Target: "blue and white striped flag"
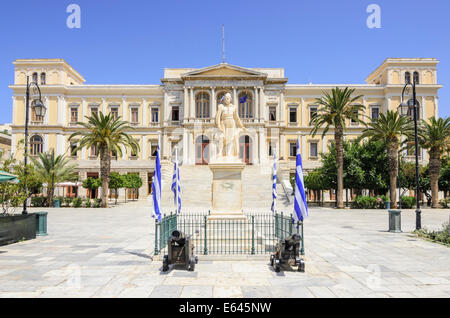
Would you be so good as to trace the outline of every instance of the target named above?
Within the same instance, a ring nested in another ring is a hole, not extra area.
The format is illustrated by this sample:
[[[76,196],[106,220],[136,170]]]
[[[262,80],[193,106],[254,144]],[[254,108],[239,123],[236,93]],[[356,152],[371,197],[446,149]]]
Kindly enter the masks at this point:
[[[299,137],[297,141],[296,162],[295,187],[294,215],[293,216],[295,222],[302,221],[308,216],[307,205],[305,193],[304,189],[303,172],[302,161],[300,152]]]
[[[176,207],[177,213],[178,215],[181,211],[181,195],[180,176],[178,162],[178,150],[179,149],[175,148],[175,155],[174,170],[172,182],[172,190],[174,193],[174,203]]]
[[[273,199],[271,208],[272,212],[275,212],[275,205],[277,197],[277,188],[276,190],[277,176],[276,160],[276,156],[274,153],[274,158],[273,173],[272,180],[273,178],[272,187],[272,195]]]
[[[156,157],[156,161],[155,168],[153,176],[152,188],[153,206],[154,207],[153,212],[153,217],[158,219],[156,220],[160,221],[161,219],[161,174],[160,153],[160,148],[158,143],[158,145]]]

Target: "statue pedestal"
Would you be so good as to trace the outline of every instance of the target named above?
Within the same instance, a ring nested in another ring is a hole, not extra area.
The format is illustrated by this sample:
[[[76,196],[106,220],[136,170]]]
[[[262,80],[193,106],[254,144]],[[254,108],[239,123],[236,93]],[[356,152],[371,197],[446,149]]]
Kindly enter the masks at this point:
[[[234,220],[239,219],[245,219],[242,209],[242,172],[246,165],[237,158],[225,158],[216,160],[209,164],[209,168],[211,169],[213,175],[212,188],[212,209],[210,213],[209,219],[230,219]]]

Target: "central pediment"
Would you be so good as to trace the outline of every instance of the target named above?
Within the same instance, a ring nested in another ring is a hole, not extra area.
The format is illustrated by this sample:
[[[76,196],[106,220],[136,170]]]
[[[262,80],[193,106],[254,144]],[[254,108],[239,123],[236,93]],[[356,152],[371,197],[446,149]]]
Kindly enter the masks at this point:
[[[267,74],[250,69],[232,65],[224,63],[192,71],[182,74],[181,78],[200,78],[205,77],[209,78],[234,77],[242,77],[263,78],[267,78]]]

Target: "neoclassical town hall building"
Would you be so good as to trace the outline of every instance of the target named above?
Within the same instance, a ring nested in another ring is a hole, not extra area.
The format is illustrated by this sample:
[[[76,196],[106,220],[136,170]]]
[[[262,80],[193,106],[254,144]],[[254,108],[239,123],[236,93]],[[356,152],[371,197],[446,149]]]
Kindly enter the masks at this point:
[[[323,141],[319,135],[311,137],[309,121],[318,109],[315,99],[321,97],[323,92],[337,86],[355,88],[357,93],[364,96],[359,102],[366,106],[365,118],[375,118],[388,109],[396,109],[400,102],[402,89],[406,81],[416,77],[418,83],[417,90],[421,119],[438,115],[438,101],[437,60],[433,58],[388,58],[367,77],[365,84],[289,84],[283,68],[245,68],[224,63],[199,69],[187,68],[166,68],[160,84],[150,85],[112,85],[84,84],[85,78],[63,59],[19,59],[14,61],[15,69],[12,102],[13,111],[12,140],[12,150],[17,158],[22,159],[23,147],[20,142],[24,137],[26,75],[40,85],[47,112],[43,118],[31,113],[29,134],[31,156],[54,148],[56,153],[69,155],[78,164],[79,180],[99,175],[99,161],[96,157],[96,149],[86,149],[70,154],[75,144],[68,142],[69,135],[80,128],[76,123],[95,112],[111,113],[130,122],[134,129],[131,133],[141,146],[138,153],[127,151],[124,157],[113,161],[112,169],[121,173],[139,173],[144,182],[138,193],[140,199],[146,199],[150,192],[156,147],[160,143],[163,172],[163,199],[168,205],[171,200],[170,188],[174,147],[178,147],[182,167],[181,171],[184,205],[209,204],[211,197],[211,173],[207,165],[210,159],[216,132],[214,120],[218,103],[226,92],[230,92],[244,126],[249,130],[240,137],[240,158],[248,164],[244,172],[244,200],[249,206],[266,205],[271,199],[271,172],[274,153],[279,161],[279,179],[284,185],[295,168],[296,140],[299,135],[304,168],[308,171],[320,165],[320,153],[327,151],[327,146],[333,141],[333,131],[329,131]],[[349,121],[345,139],[355,138],[362,132],[362,126]],[[78,189],[79,196],[86,196],[85,189]],[[421,151],[421,160],[427,160],[425,151]],[[69,194],[78,190],[69,188]]]

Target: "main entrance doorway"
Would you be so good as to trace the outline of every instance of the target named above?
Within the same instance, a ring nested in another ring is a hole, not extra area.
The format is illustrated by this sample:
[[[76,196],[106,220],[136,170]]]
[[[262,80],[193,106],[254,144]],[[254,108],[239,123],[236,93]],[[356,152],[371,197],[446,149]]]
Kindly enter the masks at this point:
[[[209,144],[210,142],[207,136],[202,135],[196,138],[195,147],[195,161],[196,165],[205,165],[209,163]]]
[[[241,136],[239,140],[239,156],[242,161],[247,164],[251,164],[252,162],[252,149],[251,138],[247,135],[243,136]]]

